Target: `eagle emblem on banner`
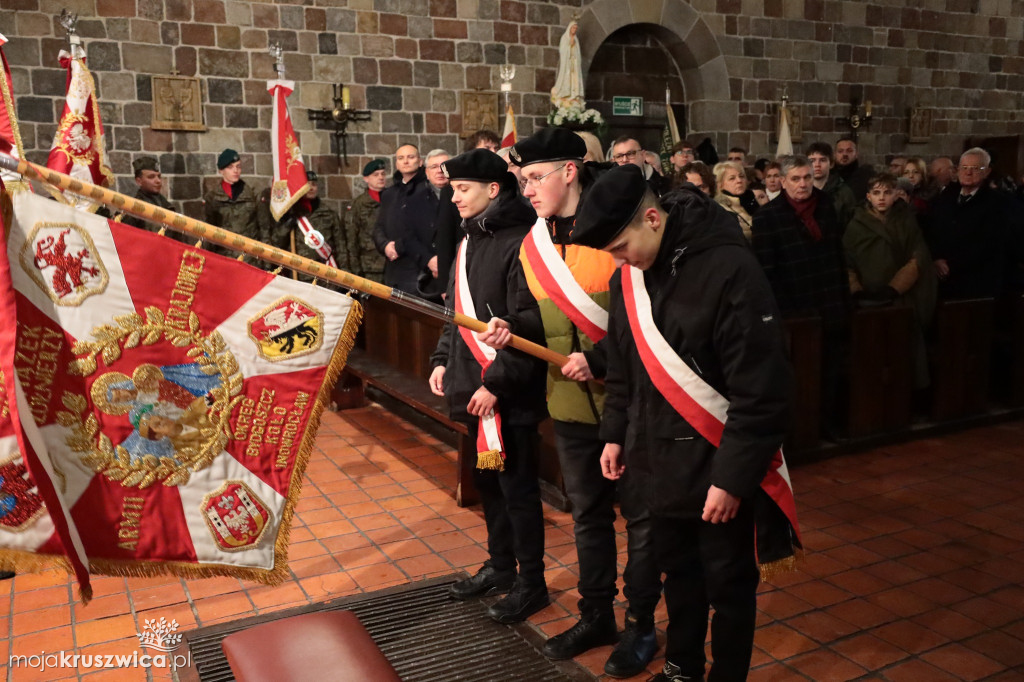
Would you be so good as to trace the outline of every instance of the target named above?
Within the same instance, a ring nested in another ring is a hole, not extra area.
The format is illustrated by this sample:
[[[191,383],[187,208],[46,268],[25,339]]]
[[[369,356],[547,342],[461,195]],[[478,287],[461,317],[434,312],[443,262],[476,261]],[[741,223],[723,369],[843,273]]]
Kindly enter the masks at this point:
[[[249,321],[249,336],[255,342],[262,357],[270,361],[276,361],[308,354],[318,350],[322,343],[323,313],[297,298],[281,298]]]
[[[63,306],[77,306],[88,297],[103,292],[110,279],[89,233],[76,224],[40,222],[33,228],[20,253],[20,264],[27,274],[47,295],[55,304]]]
[[[21,532],[34,523],[44,511],[43,502],[35,487],[21,458],[11,460],[0,466],[0,527],[11,532]]]
[[[267,507],[245,483],[240,481],[227,481],[222,486],[205,497],[200,510],[215,541],[223,551],[240,551],[258,543],[270,517]]]

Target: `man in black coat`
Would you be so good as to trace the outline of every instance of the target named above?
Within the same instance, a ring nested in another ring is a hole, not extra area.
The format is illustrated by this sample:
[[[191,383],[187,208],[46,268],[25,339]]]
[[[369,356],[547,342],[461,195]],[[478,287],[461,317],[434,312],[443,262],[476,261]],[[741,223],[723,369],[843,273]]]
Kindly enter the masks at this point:
[[[868,191],[868,180],[876,174],[871,165],[866,165],[859,163],[857,143],[851,136],[843,136],[837,142],[835,148],[835,165],[834,170],[851,189],[858,202],[862,201]]]
[[[437,197],[429,186],[417,146],[405,143],[396,150],[394,184],[381,193],[381,204],[373,234],[374,242],[378,251],[386,257],[384,284],[416,295],[418,277],[434,255],[432,244],[433,222],[437,205]]]
[[[1012,226],[1018,222],[1012,213],[1016,208],[1011,198],[989,187],[990,159],[989,153],[978,147],[962,153],[957,169],[958,189],[955,183],[933,199],[925,232],[939,280],[939,297],[945,300],[999,296],[1003,288]]]
[[[839,398],[843,359],[848,341],[848,316],[850,305],[849,281],[842,241],[842,228],[839,223],[834,204],[824,192],[814,187],[810,162],[804,155],[782,158],[783,192],[762,208],[753,218],[751,246],[767,277],[782,315],[786,317],[816,316],[821,318],[822,332],[821,412],[823,435],[834,440],[841,437],[843,423]]]
[[[611,170],[596,182],[578,214],[572,241],[608,251],[626,266],[612,277],[608,346],[607,397],[601,435],[607,442],[601,461],[606,478],[618,479],[627,467],[646,470],[658,561],[665,576],[665,598],[669,616],[664,670],[655,679],[675,681],[704,679],[709,607],[713,607],[711,680],[743,680],[749,669],[755,626],[758,569],[755,554],[755,513],[771,507],[761,486],[786,431],[791,381],[779,315],[768,284],[731,215],[704,194],[686,185],[664,197],[660,206],[639,172],[625,165]],[[727,417],[715,444],[689,415],[685,418],[652,375],[651,354],[640,349],[655,346],[657,362],[685,364],[689,375],[727,400]],[[650,298],[645,308],[665,346],[654,344],[654,335],[634,326],[641,315],[633,313],[625,278],[635,283],[638,277]]]
[[[544,575],[544,530],[538,478],[538,423],[548,415],[545,404],[546,363],[515,349],[490,350],[492,360],[483,362],[487,354],[480,345],[486,338],[448,323],[430,360],[434,368],[429,380],[431,392],[448,398],[452,418],[468,424],[471,440],[478,443],[479,454],[473,477],[482,499],[488,535],[489,558],[475,576],[453,584],[451,592],[456,598],[466,599],[509,591],[508,595],[491,606],[487,614],[500,623],[520,622],[550,603]],[[516,180],[501,157],[486,149],[477,149],[445,162],[443,168],[450,179],[467,238],[460,247],[446,296],[456,310],[483,320],[501,319],[508,325],[503,334],[513,333],[542,344],[545,338],[539,308],[528,286],[519,258],[520,244],[536,220],[536,214],[519,193]],[[485,450],[477,437],[495,426],[489,421],[494,414],[500,419],[501,444],[489,438]],[[490,461],[500,452],[504,461]]]

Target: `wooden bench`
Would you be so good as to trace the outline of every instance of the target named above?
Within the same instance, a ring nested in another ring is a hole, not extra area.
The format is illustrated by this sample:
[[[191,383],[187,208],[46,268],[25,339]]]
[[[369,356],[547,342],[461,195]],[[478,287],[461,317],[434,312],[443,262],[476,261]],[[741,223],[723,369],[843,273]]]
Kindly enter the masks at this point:
[[[908,306],[860,309],[851,316],[851,337],[849,371],[848,435],[855,438],[890,431],[898,431],[908,428],[911,422],[914,367],[914,345],[913,312]]]
[[[971,300],[947,301],[939,304],[936,311],[936,325],[935,344],[932,355],[933,363],[932,381],[933,391],[932,418],[936,421],[945,421],[983,412],[988,408],[990,389],[994,299],[973,299]]]
[[[785,337],[794,372],[794,383],[791,425],[785,443],[786,451],[796,453],[812,449],[818,445],[820,433],[821,351],[822,335],[820,317],[788,318],[784,322]]]

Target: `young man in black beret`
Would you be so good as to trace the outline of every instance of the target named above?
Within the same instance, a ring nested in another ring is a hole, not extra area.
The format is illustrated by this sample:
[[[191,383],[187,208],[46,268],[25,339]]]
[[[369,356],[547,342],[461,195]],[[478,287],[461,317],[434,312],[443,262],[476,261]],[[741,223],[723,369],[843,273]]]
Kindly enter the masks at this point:
[[[383,283],[385,257],[377,251],[373,238],[373,232],[381,202],[381,193],[385,189],[387,178],[386,171],[387,165],[385,159],[374,159],[367,163],[362,170],[362,176],[367,188],[365,192],[354,199],[348,207],[345,216],[345,239],[349,253],[352,272],[359,276]]]
[[[474,576],[454,584],[451,591],[456,598],[466,599],[508,591],[507,595],[489,608],[488,615],[499,623],[520,622],[550,603],[544,575],[544,530],[538,478],[538,423],[547,416],[544,397],[545,363],[514,349],[493,350],[467,329],[448,323],[431,359],[434,369],[428,382],[433,393],[448,399],[452,418],[466,423],[479,451],[474,479],[482,499],[488,535],[489,558]],[[537,304],[527,286],[518,255],[520,245],[537,216],[521,196],[505,161],[489,150],[476,148],[441,165],[454,190],[453,201],[458,209],[466,236],[459,245],[446,296],[458,312],[482,320],[501,319],[513,333],[543,344],[543,329]]]
[[[548,127],[514,146],[509,153],[512,163],[520,167],[523,193],[541,217],[525,240],[519,255],[531,290],[539,303],[548,346],[570,357],[560,373],[548,372],[548,409],[553,419],[560,466],[573,509],[574,531],[579,567],[580,618],[571,628],[547,640],[542,653],[555,660],[571,658],[596,647],[619,642],[606,663],[605,672],[615,677],[631,677],[644,670],[658,649],[653,617],[661,592],[641,479],[632,475],[618,487],[623,516],[627,519],[628,549],[624,591],[629,603],[624,636],[619,640],[613,608],[618,572],[614,504],[617,485],[601,477],[600,458],[604,443],[598,435],[604,401],[604,354],[600,344],[607,330],[608,282],[616,267],[610,256],[595,249],[570,244],[569,238],[582,193],[597,178],[598,166],[581,161],[587,150],[582,138],[564,128]]]
[[[713,608],[710,680],[745,680],[749,669],[755,626],[758,559],[766,573],[789,566],[797,543],[795,509],[780,448],[787,425],[791,379],[779,316],[769,284],[731,216],[698,190],[685,186],[658,201],[635,165],[615,167],[595,183],[577,216],[572,242],[606,250],[624,267],[612,277],[605,411],[600,434],[607,443],[601,461],[605,477],[616,480],[629,470],[647,472],[656,551],[664,578],[668,616],[666,662],[656,680],[704,680],[709,606]],[[758,547],[755,555],[755,512]]]

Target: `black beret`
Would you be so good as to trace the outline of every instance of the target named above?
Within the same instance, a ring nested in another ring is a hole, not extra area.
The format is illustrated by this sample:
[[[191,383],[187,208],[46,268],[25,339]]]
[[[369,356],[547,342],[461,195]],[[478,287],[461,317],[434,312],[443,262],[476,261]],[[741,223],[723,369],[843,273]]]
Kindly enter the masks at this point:
[[[587,154],[586,144],[581,137],[571,131],[564,128],[551,126],[542,129],[530,137],[514,145],[509,152],[509,156],[513,164],[521,167],[536,163],[575,160],[582,160]]]
[[[509,175],[507,162],[495,153],[484,148],[477,148],[442,163],[441,167],[444,175],[452,181],[461,180],[468,180],[488,183],[493,182],[504,183]]]
[[[226,148],[219,154],[217,161],[217,166],[218,170],[222,170],[235,162],[240,161],[240,156],[238,152],[230,148]]]
[[[631,223],[643,201],[648,189],[643,170],[637,165],[631,163],[611,168],[600,176],[590,188],[576,216],[574,226],[570,235],[572,243],[599,249],[606,247]]]
[[[386,162],[382,159],[374,159],[367,163],[362,170],[362,176],[366,177],[379,170],[386,169]]]
[[[313,170],[307,170],[306,174],[306,178],[308,182],[318,182],[318,174]]]
[[[142,171],[147,170],[159,172],[159,166],[156,158],[149,156],[143,156],[133,161],[132,166],[135,176],[138,177]]]

